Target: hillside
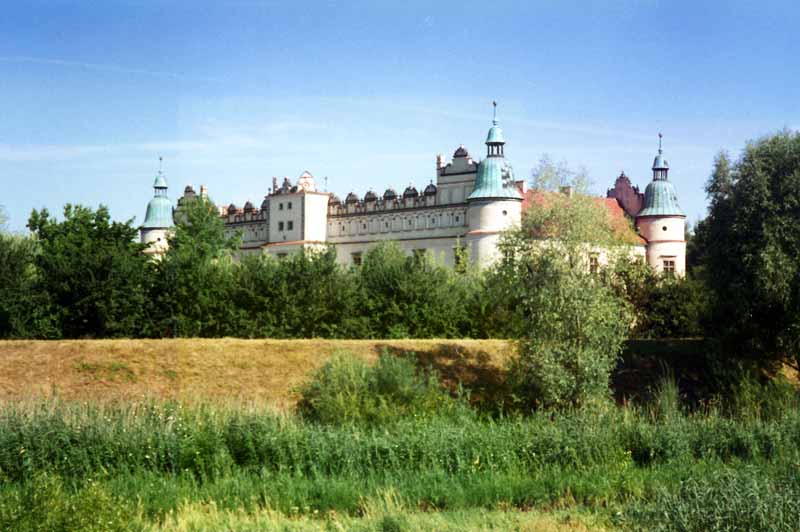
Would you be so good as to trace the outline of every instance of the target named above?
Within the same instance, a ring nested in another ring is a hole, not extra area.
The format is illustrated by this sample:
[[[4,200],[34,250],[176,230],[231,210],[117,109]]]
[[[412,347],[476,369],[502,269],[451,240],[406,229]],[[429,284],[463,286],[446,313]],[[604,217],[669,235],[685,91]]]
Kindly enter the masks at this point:
[[[499,379],[499,371],[510,353],[508,342],[497,340],[254,340],[231,339],[171,339],[159,340],[0,341],[0,401],[55,396],[72,400],[105,400],[143,398],[175,399],[185,401],[213,400],[258,403],[285,409],[294,404],[293,389],[334,353],[346,351],[369,360],[376,358],[383,348],[398,353],[416,353],[422,364],[432,366],[441,372],[445,381],[490,382]]]

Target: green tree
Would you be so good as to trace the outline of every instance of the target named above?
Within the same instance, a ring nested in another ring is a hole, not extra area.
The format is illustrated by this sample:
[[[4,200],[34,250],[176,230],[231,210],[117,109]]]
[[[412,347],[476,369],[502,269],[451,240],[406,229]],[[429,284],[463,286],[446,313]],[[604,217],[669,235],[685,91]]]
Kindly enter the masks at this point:
[[[107,207],[101,206],[95,211],[90,208],[67,204],[64,208],[62,222],[53,218],[46,209],[32,211],[28,226],[37,240],[39,248],[35,256],[37,290],[49,296],[55,318],[64,336],[69,338],[90,337],[135,336],[141,334],[147,297],[147,288],[150,278],[147,258],[142,252],[143,246],[137,243],[137,230],[131,226],[131,222],[111,222]]]
[[[241,325],[243,335],[259,337],[301,337],[305,338],[322,337],[362,337],[368,330],[369,318],[361,313],[354,273],[344,270],[337,262],[335,249],[331,246],[321,250],[304,250],[279,260],[267,255],[245,257],[236,271],[235,305],[248,317]]]
[[[502,313],[510,321],[509,334],[519,339],[519,352],[512,369],[512,375],[531,403],[541,407],[564,407],[584,404],[593,399],[607,395],[609,375],[617,360],[631,324],[629,306],[608,285],[599,272],[592,273],[589,264],[591,254],[601,249],[607,251],[611,265],[621,256],[628,256],[630,249],[603,205],[591,198],[579,195],[571,198],[560,194],[551,194],[528,210],[519,229],[506,234],[501,243],[502,258],[489,275],[488,284]]]
[[[370,320],[370,336],[386,338],[408,337],[419,338],[460,336],[464,330],[469,328],[471,319],[466,302],[470,299],[473,287],[470,278],[455,273],[450,269],[435,262],[429,254],[416,257],[407,255],[396,243],[382,243],[365,252],[361,266],[356,267],[357,281],[362,301],[362,311]]]
[[[233,302],[235,274],[232,253],[239,248],[239,237],[226,235],[224,224],[212,202],[206,198],[197,198],[182,205],[177,213],[174,231],[168,238],[169,247],[166,253],[156,261],[156,280],[151,298],[154,303],[155,312],[150,319],[153,324],[150,334],[157,336],[190,336],[217,337],[229,335],[238,335],[240,314]]]
[[[714,171],[707,185],[710,204],[707,218],[698,227],[697,236],[704,276],[716,295],[714,303],[714,332],[724,339],[732,356],[753,362],[763,369],[774,370],[780,362],[789,362],[800,368],[800,218],[800,133],[785,130],[775,134],[749,143],[739,160],[733,166],[722,153],[715,162]]]
[[[573,188],[576,193],[583,194],[587,194],[592,183],[590,178],[586,169],[582,167],[576,170],[571,168],[567,165],[566,161],[554,162],[548,154],[543,154],[537,165],[531,172],[531,185],[534,189],[546,191],[558,191],[560,187],[569,186]]]
[[[36,258],[39,248],[37,241],[29,237],[7,234],[0,231],[0,262],[3,266],[0,270],[0,338],[54,338],[59,336],[60,332],[54,318],[49,296],[40,287],[36,265]]]

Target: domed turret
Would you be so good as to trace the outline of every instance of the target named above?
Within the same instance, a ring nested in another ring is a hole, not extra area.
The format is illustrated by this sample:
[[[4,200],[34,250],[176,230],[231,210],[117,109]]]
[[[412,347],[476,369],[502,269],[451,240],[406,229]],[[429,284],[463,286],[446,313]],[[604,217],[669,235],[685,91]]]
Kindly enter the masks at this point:
[[[664,159],[661,144],[662,134],[659,132],[659,149],[652,166],[653,176],[653,180],[646,186],[642,210],[636,216],[686,216],[678,204],[677,196],[673,184],[668,181],[668,177],[669,167],[668,162]]]
[[[496,198],[507,198],[521,201],[522,197],[514,181],[513,171],[504,158],[504,147],[505,141],[496,116],[496,103],[494,103],[495,113],[492,126],[487,136],[487,158],[479,163],[474,189],[467,199],[472,200]]]
[[[329,205],[340,205],[341,201],[339,197],[335,194],[330,194],[329,199]]]
[[[154,189],[154,197],[148,202],[145,219],[142,225],[142,229],[165,229],[173,226],[172,210],[172,205],[167,195],[168,186],[163,175],[160,171],[155,179],[153,187]]]
[[[463,145],[460,145],[455,151],[453,155],[453,158],[462,158],[469,157],[469,153]]]
[[[154,196],[148,203],[145,218],[140,230],[140,243],[149,245],[145,253],[158,256],[165,252],[168,246],[168,234],[174,224],[172,203],[167,196],[167,182],[161,170],[162,158],[159,158],[159,170],[153,184]]]
[[[489,265],[498,259],[498,245],[502,232],[521,223],[521,214],[522,196],[514,181],[513,171],[504,158],[504,148],[505,140],[496,115],[496,103],[493,102],[494,112],[492,125],[487,135],[487,157],[478,164],[474,188],[467,198],[467,221],[469,229],[465,240],[471,251],[473,260],[482,267]]]
[[[424,195],[427,196],[435,196],[437,193],[437,188],[433,183],[429,183],[424,190]]]
[[[248,200],[245,204],[243,209],[245,213],[250,213],[254,211],[255,209],[253,204],[249,201]]]
[[[392,188],[387,188],[383,195],[384,202],[385,201],[392,201],[396,199],[397,195],[396,191]]]
[[[268,197],[265,197],[261,204],[260,208],[263,212],[264,211],[268,210],[269,206],[269,201]]]
[[[417,190],[414,186],[410,185],[404,190],[403,196],[405,199],[409,199],[418,197],[419,195],[418,191]]]
[[[359,199],[358,195],[353,192],[351,192],[347,195],[345,200],[346,204],[351,204],[358,203]]]
[[[378,198],[375,192],[371,190],[365,194],[364,199],[365,202],[373,202],[377,200]]]
[[[228,207],[227,211],[228,215],[235,214],[237,213],[238,209],[236,205],[232,203],[228,206]]]
[[[668,179],[669,165],[663,156],[661,144],[662,136],[659,132],[659,149],[652,166],[653,178],[646,188],[642,208],[636,217],[636,225],[640,234],[646,241],[646,255],[648,264],[657,271],[670,275],[683,276],[685,271],[685,215],[678,203],[677,195],[673,185]]]

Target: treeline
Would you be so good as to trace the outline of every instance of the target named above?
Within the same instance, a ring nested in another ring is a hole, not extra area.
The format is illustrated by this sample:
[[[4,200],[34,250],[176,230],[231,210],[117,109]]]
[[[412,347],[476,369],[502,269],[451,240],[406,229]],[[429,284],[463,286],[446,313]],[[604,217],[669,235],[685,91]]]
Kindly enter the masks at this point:
[[[749,143],[737,161],[720,153],[706,188],[710,201],[708,215],[689,236],[687,280],[660,278],[640,261],[630,259],[630,248],[606,210],[587,197],[559,198],[527,210],[521,227],[505,235],[501,243],[502,259],[488,271],[446,268],[430,257],[410,257],[390,243],[370,248],[359,267],[344,268],[336,264],[334,248],[301,253],[278,260],[263,256],[233,259],[239,241],[228,237],[213,205],[200,199],[185,209],[169,241],[169,250],[157,261],[145,254],[133,224],[112,221],[107,210],[67,205],[60,221],[44,210],[31,213],[28,238],[0,233],[0,338],[211,337],[446,338],[457,337],[498,337],[525,340],[521,352],[531,349],[538,354],[532,371],[553,375],[541,363],[543,352],[556,367],[571,367],[575,357],[614,359],[625,337],[712,337],[734,361],[773,371],[785,362],[800,366],[800,134],[784,131]],[[598,247],[608,251],[609,263],[596,274],[589,271],[587,255]]]
[[[208,337],[341,338],[521,337],[531,316],[522,306],[520,285],[536,281],[515,271],[521,264],[506,260],[490,271],[482,272],[467,268],[455,271],[436,262],[431,256],[411,257],[391,243],[377,246],[365,252],[361,266],[346,268],[337,264],[335,248],[292,254],[280,260],[264,255],[233,259],[239,242],[225,236],[224,229],[211,204],[197,201],[178,223],[166,254],[158,261],[145,254],[132,224],[111,221],[107,210],[67,205],[59,221],[45,210],[33,212],[29,222],[31,237],[0,235],[0,338]],[[625,286],[614,288],[628,298],[637,316],[637,334],[663,336],[700,336],[698,313],[680,302],[691,292],[686,283],[658,278],[648,268],[631,263],[604,284],[610,286],[623,279]],[[574,205],[567,214],[583,216]]]

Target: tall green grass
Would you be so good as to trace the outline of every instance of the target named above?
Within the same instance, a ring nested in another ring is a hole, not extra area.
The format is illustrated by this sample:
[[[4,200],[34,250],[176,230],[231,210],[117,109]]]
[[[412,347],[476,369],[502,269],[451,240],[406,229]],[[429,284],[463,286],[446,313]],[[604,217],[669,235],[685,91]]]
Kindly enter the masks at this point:
[[[134,402],[104,405],[55,402],[0,405],[0,530],[98,530],[164,526],[187,504],[256,516],[266,511],[313,520],[334,513],[355,519],[364,514],[364,500],[377,500],[389,492],[407,511],[469,512],[478,509],[574,509],[595,514],[610,527],[650,530],[796,530],[800,521],[800,413],[795,392],[782,388],[743,396],[738,404],[692,412],[682,409],[677,389],[665,381],[651,406],[619,408],[605,403],[580,410],[491,418],[467,411],[463,401],[445,396],[430,383],[419,384],[404,366],[388,364],[369,376],[346,364],[325,387],[308,392],[327,413],[319,418],[313,409],[298,417],[254,409],[201,405],[188,408],[176,403]],[[340,406],[347,414],[336,419],[337,390],[352,384]],[[388,383],[360,386],[358,382],[378,382],[382,371]],[[358,416],[354,409],[372,409],[374,415]],[[382,396],[371,403],[363,398],[373,392]],[[341,370],[356,375],[341,381]],[[402,528],[406,521],[388,516]],[[392,404],[406,405],[392,413]]]

